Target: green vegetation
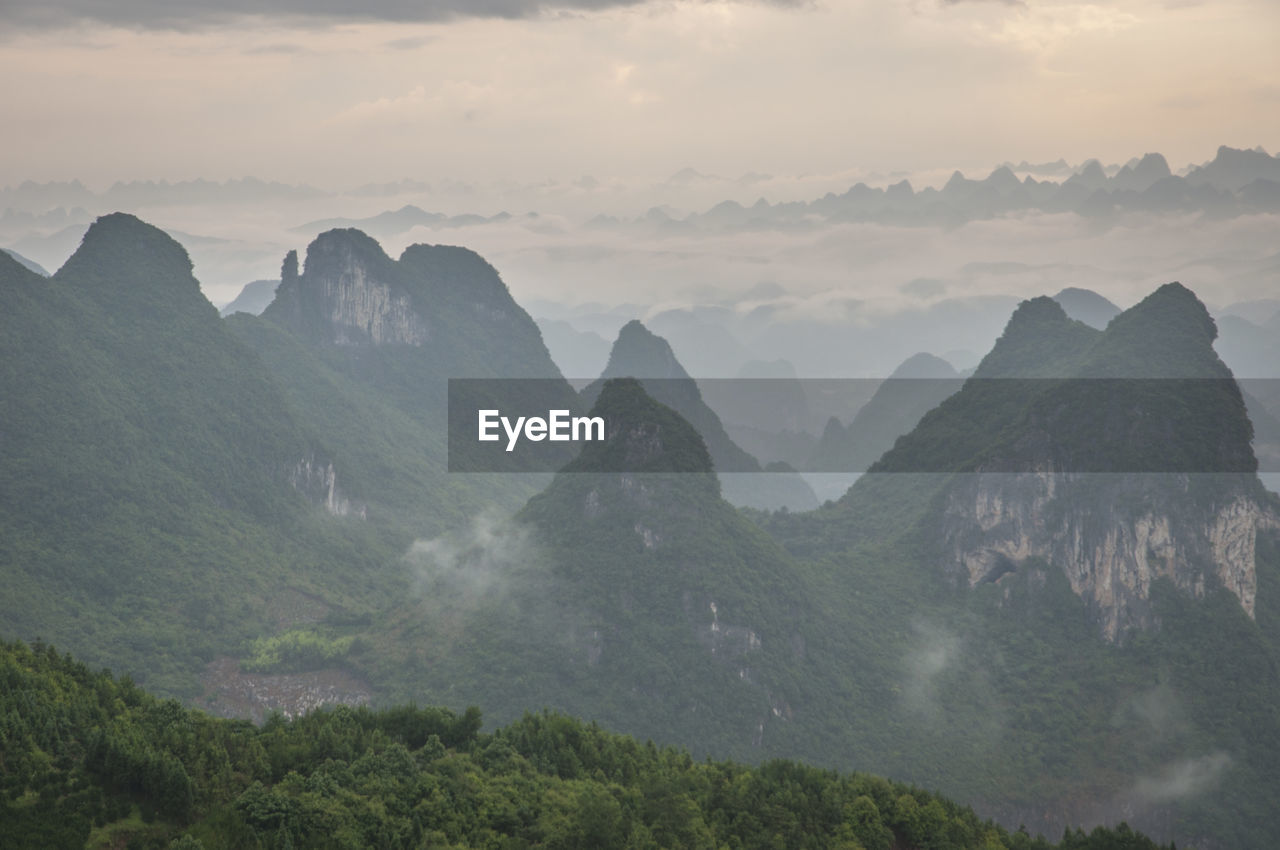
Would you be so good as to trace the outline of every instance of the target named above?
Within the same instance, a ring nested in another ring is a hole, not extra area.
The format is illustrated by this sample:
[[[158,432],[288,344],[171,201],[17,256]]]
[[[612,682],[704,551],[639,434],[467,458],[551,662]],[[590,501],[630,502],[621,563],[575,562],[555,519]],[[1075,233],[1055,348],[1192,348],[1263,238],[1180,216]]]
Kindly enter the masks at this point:
[[[444,379],[452,375],[557,377],[533,326],[488,265],[465,249],[414,247],[394,262],[363,235],[334,231],[316,242],[300,275],[295,257],[282,271],[282,301],[265,316],[221,319],[200,295],[184,251],[160,232],[124,215],[99,221],[71,262],[48,281],[0,258],[0,626],[7,635],[51,639],[95,667],[110,666],[135,677],[115,682],[41,648],[8,647],[0,696],[0,770],[6,792],[0,839],[28,846],[298,846],[650,846],[1043,847],[912,788],[827,771],[862,769],[939,790],[1007,823],[1058,836],[1067,824],[1130,821],[1167,840],[1244,848],[1269,848],[1280,827],[1268,790],[1280,787],[1280,546],[1259,534],[1256,621],[1210,578],[1200,599],[1158,578],[1150,599],[1152,627],[1108,644],[1058,566],[1031,559],[997,582],[958,587],[943,569],[946,500],[961,479],[948,474],[867,474],[839,501],[807,514],[739,512],[721,498],[706,437],[633,380],[605,384],[599,400],[624,426],[556,477],[446,474]],[[1155,362],[1213,377],[1212,330],[1182,288],[1165,288],[1100,333],[1068,320],[1054,304],[1025,304],[979,373],[988,376],[940,404],[880,462],[882,470],[1024,462],[1048,444],[1074,464],[1155,445],[1192,463],[1248,459],[1248,422],[1229,384],[1179,399],[1118,396],[1107,381],[1086,382],[1075,396],[1051,379]],[[234,670],[245,673],[357,675],[381,704],[415,701],[449,709],[332,710],[260,728],[214,720],[141,692],[199,702],[205,665]],[[429,324],[421,345],[339,341],[322,293],[379,276]],[[1104,526],[1115,511],[1162,510],[1189,528],[1223,492],[1192,477],[1176,486],[1084,486],[1076,494]],[[762,765],[695,764],[688,755],[613,737],[543,707],[705,756]],[[1065,838],[1062,847],[1151,847],[1120,830]],[[1114,430],[1133,402],[1147,418],[1134,432]],[[475,703],[505,727],[481,732]]]
[[[254,639],[246,660],[241,662],[242,669],[251,672],[300,671],[330,666],[344,659],[351,650],[357,638],[351,636],[336,638],[327,637],[312,630],[294,629],[281,634]]]
[[[558,714],[529,714],[505,728],[481,734],[479,712],[406,707],[376,711],[345,708],[317,711],[289,722],[276,715],[260,728],[241,722],[219,720],[148,695],[131,682],[96,672],[47,646],[2,643],[0,658],[0,847],[262,848],[473,847],[512,848],[832,848],[886,850],[895,847],[1049,850],[1054,844],[980,820],[970,810],[918,789],[860,774],[844,775],[777,760],[752,768],[726,762],[694,762],[687,753],[619,736]],[[1073,850],[1158,850],[1156,844],[1123,826],[1065,835],[1058,847]]]
[[[0,559],[6,592],[0,595],[0,621],[10,633],[59,641],[93,663],[132,671],[139,681],[167,695],[195,698],[202,665],[271,630],[281,618],[273,603],[286,588],[315,597],[326,609],[365,611],[390,604],[395,587],[376,569],[391,553],[355,518],[329,517],[290,481],[303,462],[322,468],[333,462],[324,445],[287,404],[260,359],[233,337],[200,292],[184,249],[162,232],[126,215],[112,215],[90,227],[82,246],[52,279],[40,278],[0,256],[0,500]]]

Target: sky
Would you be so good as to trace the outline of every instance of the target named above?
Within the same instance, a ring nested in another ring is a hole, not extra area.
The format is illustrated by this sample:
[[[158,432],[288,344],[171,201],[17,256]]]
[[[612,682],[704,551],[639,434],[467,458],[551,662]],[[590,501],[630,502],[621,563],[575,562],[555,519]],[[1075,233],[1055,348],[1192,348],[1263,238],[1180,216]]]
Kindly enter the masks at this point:
[[[192,0],[178,4],[153,0],[5,0],[0,9],[0,107],[6,126],[0,185],[76,177],[99,189],[117,180],[257,177],[334,188],[401,179],[513,182],[663,179],[685,167],[721,175],[878,175],[958,168],[981,174],[1005,160],[1122,162],[1153,149],[1165,154],[1174,168],[1211,159],[1218,145],[1280,147],[1280,4],[1272,0],[1021,0],[799,0],[792,2],[697,0],[417,0],[323,0]]]

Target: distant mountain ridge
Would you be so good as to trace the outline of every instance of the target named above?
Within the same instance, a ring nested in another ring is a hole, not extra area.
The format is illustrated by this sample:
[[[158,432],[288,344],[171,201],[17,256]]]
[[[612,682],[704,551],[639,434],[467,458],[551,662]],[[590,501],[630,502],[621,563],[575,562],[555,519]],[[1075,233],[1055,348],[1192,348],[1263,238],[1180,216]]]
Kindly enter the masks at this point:
[[[628,226],[658,228],[666,232],[728,231],[769,226],[812,227],[816,222],[877,221],[901,225],[951,225],[1024,211],[1073,212],[1088,218],[1103,218],[1128,212],[1206,212],[1220,217],[1280,211],[1280,159],[1259,151],[1244,151],[1222,146],[1213,161],[1190,170],[1185,176],[1173,175],[1164,156],[1151,152],[1109,177],[1097,160],[1090,160],[1061,182],[1036,179],[1029,174],[1020,180],[1009,166],[1003,164],[981,179],[969,179],[957,170],[941,189],[916,189],[905,179],[881,189],[858,182],[842,194],[830,193],[815,200],[771,203],[762,197],[749,207],[731,199],[678,219],[656,209]]]
[[[245,285],[235,298],[220,309],[220,314],[226,316],[236,312],[243,312],[256,316],[262,313],[274,298],[275,291],[279,284],[280,280],[255,280]]]

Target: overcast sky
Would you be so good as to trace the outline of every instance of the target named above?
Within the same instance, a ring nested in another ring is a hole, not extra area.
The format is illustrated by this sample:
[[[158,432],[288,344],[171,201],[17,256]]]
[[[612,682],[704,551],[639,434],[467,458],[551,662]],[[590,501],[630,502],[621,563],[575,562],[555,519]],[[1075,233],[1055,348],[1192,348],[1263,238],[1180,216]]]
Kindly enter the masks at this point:
[[[958,167],[980,171],[1004,160],[1122,161],[1152,149],[1164,152],[1174,168],[1209,159],[1219,145],[1280,147],[1280,4],[1274,0],[1024,0],[818,0],[792,3],[581,0],[370,0],[360,3],[292,0],[120,0],[6,0],[0,7],[0,104],[6,128],[0,183],[78,177],[99,188],[117,179],[255,176],[334,188],[398,178],[531,181],[668,175],[685,166],[734,177],[746,172],[788,175],[905,171]],[[238,7],[273,11],[250,17],[226,11]]]

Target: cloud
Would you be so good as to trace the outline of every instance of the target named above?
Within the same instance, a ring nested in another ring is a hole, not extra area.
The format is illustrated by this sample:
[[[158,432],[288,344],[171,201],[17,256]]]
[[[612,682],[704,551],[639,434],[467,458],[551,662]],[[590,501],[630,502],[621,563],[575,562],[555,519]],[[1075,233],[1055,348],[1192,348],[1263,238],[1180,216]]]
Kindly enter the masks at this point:
[[[390,49],[397,50],[416,50],[433,43],[438,39],[430,36],[415,36],[393,39],[384,42],[383,46]]]
[[[535,551],[528,528],[487,514],[480,514],[465,528],[428,540],[416,540],[405,555],[416,589],[424,598],[457,611],[473,608],[482,603],[502,598],[536,560]]]
[[[901,693],[905,707],[916,713],[932,719],[939,719],[943,706],[939,693],[939,677],[956,663],[961,651],[961,643],[956,636],[941,628],[929,623],[919,622],[912,624],[915,635],[914,647],[906,654],[903,663],[904,677]]]
[[[586,12],[641,5],[649,0],[369,0],[360,3],[349,0],[197,0],[175,4],[167,0],[128,0],[106,3],[95,0],[13,0],[0,5],[0,33],[5,29],[49,29],[91,23],[145,30],[193,30],[233,23],[248,18],[278,18],[321,26],[335,23],[377,21],[399,23],[439,22],[465,18],[523,19],[551,12]],[[772,5],[802,5],[798,0],[765,0]]]
[[[1231,756],[1220,750],[1203,756],[1176,761],[1165,766],[1157,775],[1140,778],[1135,787],[1135,793],[1146,801],[1154,803],[1164,803],[1200,795],[1215,787],[1232,762]]]

